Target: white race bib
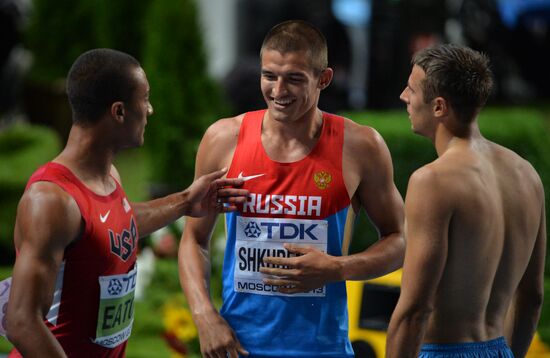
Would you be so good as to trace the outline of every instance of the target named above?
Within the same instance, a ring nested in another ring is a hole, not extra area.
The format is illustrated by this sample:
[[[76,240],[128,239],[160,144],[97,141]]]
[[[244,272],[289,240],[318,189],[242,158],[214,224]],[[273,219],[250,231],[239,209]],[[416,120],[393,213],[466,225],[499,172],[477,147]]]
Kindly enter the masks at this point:
[[[234,277],[234,290],[240,292],[268,295],[288,296],[277,291],[277,287],[264,283],[263,279],[267,277],[258,270],[267,265],[262,262],[264,257],[285,257],[296,256],[285,250],[282,244],[286,243],[314,247],[323,252],[327,252],[328,223],[324,220],[291,219],[279,218],[262,218],[238,216],[236,228],[235,262]],[[325,286],[309,292],[299,293],[291,296],[304,296],[325,297]]]
[[[126,274],[99,277],[100,291],[100,297],[98,315],[98,321],[96,329],[96,336],[94,343],[107,348],[113,348],[125,342],[130,336],[133,322],[134,312],[134,294],[136,285],[137,267],[133,267],[135,268]]]

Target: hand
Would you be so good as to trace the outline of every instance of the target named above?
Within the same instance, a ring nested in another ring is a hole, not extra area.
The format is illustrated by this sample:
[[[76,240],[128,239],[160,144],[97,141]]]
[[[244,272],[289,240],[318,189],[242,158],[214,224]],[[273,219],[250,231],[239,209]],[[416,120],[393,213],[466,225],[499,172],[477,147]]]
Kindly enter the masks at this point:
[[[225,357],[238,358],[239,354],[246,356],[250,355],[241,345],[234,332],[225,320],[220,316],[218,312],[213,312],[195,317],[195,321],[198,331],[202,356],[208,358],[227,358]]]
[[[263,259],[264,264],[277,265],[279,268],[261,267],[260,272],[277,278],[265,278],[264,282],[271,285],[277,286],[279,292],[288,294],[306,292],[323,286],[327,283],[341,280],[340,275],[341,269],[336,257],[327,254],[313,247],[306,247],[289,244],[283,245],[289,252],[300,256],[286,258],[278,257],[267,257]]]
[[[222,212],[235,211],[237,208],[236,204],[241,204],[245,202],[248,194],[248,190],[235,188],[241,186],[245,180],[235,178],[229,179],[220,177],[226,174],[227,170],[225,167],[224,169],[201,176],[190,185],[185,191],[187,195],[186,199],[188,203],[189,208],[186,214],[188,216],[197,217],[216,212]]]

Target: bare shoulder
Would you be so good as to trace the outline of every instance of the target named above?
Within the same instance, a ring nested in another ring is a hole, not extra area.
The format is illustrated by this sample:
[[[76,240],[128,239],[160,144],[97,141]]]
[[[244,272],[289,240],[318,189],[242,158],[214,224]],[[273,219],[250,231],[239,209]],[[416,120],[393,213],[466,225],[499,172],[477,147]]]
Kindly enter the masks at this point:
[[[345,119],[344,132],[344,161],[348,163],[348,167],[354,167],[361,168],[360,171],[379,170],[388,167],[388,170],[392,165],[391,158],[389,150],[383,138],[374,128],[356,123],[349,119]]]
[[[444,166],[439,165],[433,162],[418,169],[410,176],[407,189],[405,200],[406,215],[410,218],[427,213],[443,218],[447,217],[459,200],[456,199],[459,195],[453,182],[456,180],[452,173]]]
[[[80,232],[81,222],[81,214],[77,204],[72,197],[56,184],[48,182],[38,182],[31,185],[24,193],[19,203],[17,212],[15,236],[16,245],[19,246],[22,240],[34,242],[38,244],[45,244],[38,241],[46,239],[56,240],[55,244],[66,246],[73,240],[77,238]]]
[[[539,195],[543,195],[543,185],[540,177],[538,173],[531,163],[512,150],[495,143],[491,143],[493,150],[493,162],[495,162],[498,170],[505,181],[507,183],[511,185],[520,185],[524,188],[529,185],[533,186]]]
[[[229,166],[234,151],[237,145],[240,128],[244,114],[238,116],[220,119],[208,127],[204,135],[200,144],[196,162],[196,175],[202,175]]]
[[[218,144],[230,143],[237,140],[241,124],[245,114],[243,114],[233,117],[223,118],[218,120],[209,126],[204,135],[203,141],[212,141]]]
[[[345,118],[344,121],[344,134],[345,146],[352,150],[356,149],[361,150],[377,151],[386,147],[386,145],[382,137],[374,128],[364,125],[359,124],[349,119]]]

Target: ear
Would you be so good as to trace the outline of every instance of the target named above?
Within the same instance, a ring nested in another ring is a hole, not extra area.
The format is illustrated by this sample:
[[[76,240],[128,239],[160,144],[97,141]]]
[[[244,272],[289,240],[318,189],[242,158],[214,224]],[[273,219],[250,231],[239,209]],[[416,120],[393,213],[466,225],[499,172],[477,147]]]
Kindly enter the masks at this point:
[[[445,116],[448,114],[449,108],[447,101],[442,97],[437,97],[431,102],[433,103],[432,107],[433,113],[436,118],[440,118]]]
[[[318,88],[321,90],[326,89],[324,88],[328,87],[332,80],[333,76],[333,72],[332,68],[328,67],[326,69],[322,71],[319,77]]]
[[[124,122],[125,109],[124,104],[122,101],[117,101],[112,104],[110,110],[111,117],[115,119],[117,122],[122,123]]]

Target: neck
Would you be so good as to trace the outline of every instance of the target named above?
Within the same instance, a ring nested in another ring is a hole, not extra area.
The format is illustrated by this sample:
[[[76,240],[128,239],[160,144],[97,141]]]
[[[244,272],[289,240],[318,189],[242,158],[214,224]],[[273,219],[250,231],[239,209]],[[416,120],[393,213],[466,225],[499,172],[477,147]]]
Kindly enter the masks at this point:
[[[115,151],[110,145],[107,131],[102,130],[101,125],[89,126],[91,127],[73,125],[71,129],[67,143],[64,149],[55,160],[56,161],[68,167],[80,178],[85,181],[90,180],[108,181],[110,177],[112,163],[114,159]]]
[[[320,134],[323,122],[323,116],[322,111],[315,107],[313,109],[305,114],[299,119],[291,121],[281,121],[270,118],[269,111],[267,111],[262,124],[262,135],[265,135],[269,137],[277,137],[286,140],[297,140],[301,142],[306,142],[312,140],[316,140]]]
[[[447,123],[443,122],[438,125],[433,141],[438,155],[439,156],[443,155],[447,150],[456,145],[473,142],[483,138],[481,134],[476,120],[474,120],[468,124],[461,124],[455,120]]]

